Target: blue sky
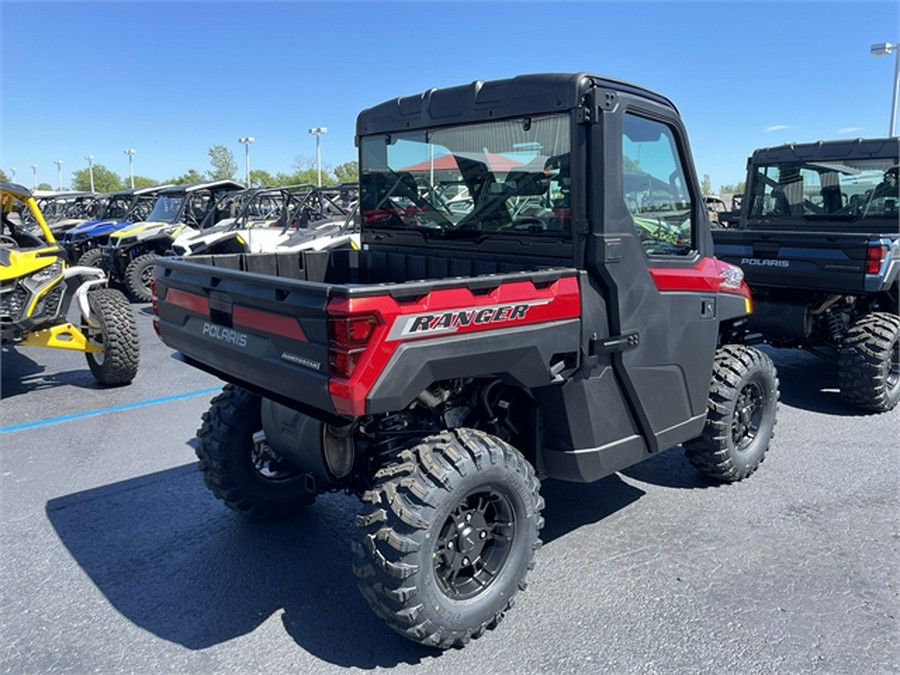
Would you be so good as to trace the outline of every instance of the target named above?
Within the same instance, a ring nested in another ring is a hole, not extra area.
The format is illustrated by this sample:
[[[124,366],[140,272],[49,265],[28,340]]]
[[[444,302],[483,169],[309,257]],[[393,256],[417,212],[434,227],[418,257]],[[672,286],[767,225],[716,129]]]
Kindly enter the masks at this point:
[[[87,167],[86,155],[122,176],[128,176],[127,148],[135,148],[134,173],[160,180],[209,167],[208,147],[221,144],[232,150],[243,178],[245,153],[237,138],[255,136],[250,156],[253,168],[289,172],[298,160],[315,158],[315,140],[307,130],[318,125],[329,128],[322,140],[322,162],[333,166],[357,158],[353,140],[356,112],[387,99],[441,87],[532,72],[590,72],[628,81],[659,91],[674,101],[685,119],[699,175],[709,174],[714,188],[743,180],[746,158],[754,148],[790,142],[887,135],[895,58],[870,56],[871,43],[900,41],[900,5],[896,1],[706,2],[429,2],[216,2],[57,2],[0,0],[0,62],[2,114],[0,168],[27,186],[32,186],[32,164],[38,164],[37,179],[57,187],[57,160],[62,160],[63,185],[68,185],[73,171]]]

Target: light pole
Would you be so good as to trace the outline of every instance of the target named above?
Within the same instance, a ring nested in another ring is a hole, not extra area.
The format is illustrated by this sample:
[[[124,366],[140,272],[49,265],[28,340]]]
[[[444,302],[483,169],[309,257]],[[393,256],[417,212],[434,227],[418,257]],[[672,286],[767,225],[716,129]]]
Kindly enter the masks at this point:
[[[11,168],[12,176],[12,182],[15,183],[16,175],[16,168],[14,167]]]
[[[134,188],[134,184],[133,161],[133,157],[137,150],[131,149],[127,149],[123,152],[129,157],[129,165],[130,185],[133,190]]]
[[[316,136],[316,155],[317,177],[317,185],[321,186],[322,182],[321,177],[321,163],[320,136],[328,132],[326,127],[318,127],[309,129],[309,134]]]
[[[243,137],[239,138],[239,142],[245,146],[245,156],[246,178],[247,189],[251,187],[250,152],[250,144],[255,142],[255,137]]]
[[[92,155],[88,155],[84,157],[88,161],[89,167],[90,191],[94,193],[94,177],[92,163],[94,156]]]
[[[37,191],[37,182],[36,171],[38,167],[36,163],[31,165],[31,167],[33,171],[33,189]]]
[[[898,102],[898,95],[900,95],[900,45],[894,43],[887,42],[870,45],[870,54],[878,56],[883,56],[895,53],[895,64],[892,103],[889,130],[889,134],[892,138],[895,134],[896,115]]]
[[[60,160],[56,160],[53,162],[57,165],[58,171],[58,191],[61,192],[62,190],[62,186],[61,167],[64,161]]]

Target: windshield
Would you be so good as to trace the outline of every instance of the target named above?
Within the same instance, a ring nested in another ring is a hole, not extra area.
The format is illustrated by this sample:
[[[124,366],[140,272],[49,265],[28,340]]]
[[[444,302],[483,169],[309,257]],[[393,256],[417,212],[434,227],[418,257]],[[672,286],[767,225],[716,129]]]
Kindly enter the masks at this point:
[[[178,219],[186,198],[186,194],[180,194],[176,195],[159,195],[153,208],[146,220],[150,222],[158,222],[173,223]]]
[[[751,187],[750,217],[801,217],[812,220],[820,220],[898,217],[897,158],[872,158],[848,160],[796,162],[755,167]]]
[[[559,238],[569,236],[571,215],[569,203],[569,156],[571,145],[570,120],[569,115],[555,115],[368,137],[363,139],[360,165],[362,217],[365,227],[416,230],[428,236],[476,238],[485,234],[518,235],[525,233]]]
[[[103,219],[114,220],[120,220],[125,217],[131,204],[132,199],[128,196],[116,196],[111,198],[103,215]]]

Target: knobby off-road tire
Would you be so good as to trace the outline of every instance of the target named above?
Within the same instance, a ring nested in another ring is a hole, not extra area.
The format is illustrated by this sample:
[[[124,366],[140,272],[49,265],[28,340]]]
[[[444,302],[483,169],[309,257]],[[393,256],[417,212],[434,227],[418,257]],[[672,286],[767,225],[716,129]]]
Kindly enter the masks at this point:
[[[106,288],[98,288],[88,292],[88,301],[92,322],[97,325],[92,326],[82,317],[81,329],[92,345],[103,347],[103,352],[85,352],[86,360],[93,375],[102,385],[113,386],[129,384],[136,375],[140,360],[139,332],[134,315],[127,298],[118,290]]]
[[[104,252],[100,249],[94,248],[87,251],[79,257],[76,265],[81,266],[94,267],[102,270],[102,260],[104,256]]]
[[[130,296],[135,300],[139,302],[151,302],[152,298],[151,287],[151,280],[154,268],[159,257],[156,253],[148,253],[139,256],[130,262],[126,269],[125,276],[125,284]]]
[[[876,312],[861,318],[850,328],[844,338],[840,352],[839,372],[840,393],[847,403],[863,410],[874,412],[885,412],[894,408],[900,400],[900,325],[900,316],[885,312]]]
[[[542,545],[538,535],[543,525],[541,487],[530,464],[515,448],[495,437],[473,429],[458,429],[431,436],[399,455],[400,462],[376,472],[374,487],[363,495],[363,512],[357,519],[357,533],[353,543],[354,569],[360,589],[373,611],[398,633],[414,641],[443,649],[462,645],[497,626],[513,603],[513,596],[525,587],[525,576],[533,566],[534,552]]]
[[[708,405],[707,421],[701,436],[684,444],[687,458],[699,471],[714,479],[725,482],[739,481],[751,475],[764,459],[774,432],[779,394],[777,372],[770,358],[765,354],[753,348],[740,345],[727,345],[718,349],[715,356]]]
[[[253,434],[262,429],[260,397],[232,384],[226,384],[221,393],[212,400],[209,410],[203,415],[201,428],[197,432],[198,443],[196,452],[205,484],[213,494],[233,510],[259,520],[269,520],[287,517],[296,513],[312,502],[315,495],[309,490],[306,475],[285,464],[266,444],[254,445]]]

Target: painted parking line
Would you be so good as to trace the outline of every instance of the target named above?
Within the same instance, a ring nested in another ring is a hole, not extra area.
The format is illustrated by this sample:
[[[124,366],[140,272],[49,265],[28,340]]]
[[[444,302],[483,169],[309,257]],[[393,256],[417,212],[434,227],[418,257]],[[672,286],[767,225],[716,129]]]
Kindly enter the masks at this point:
[[[199,390],[177,395],[137,402],[129,404],[68,415],[15,425],[0,428],[0,434],[32,429],[110,413],[134,409],[186,399],[219,391],[219,387]]]

